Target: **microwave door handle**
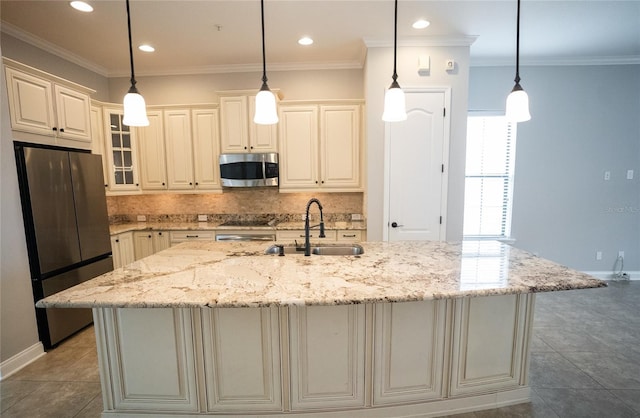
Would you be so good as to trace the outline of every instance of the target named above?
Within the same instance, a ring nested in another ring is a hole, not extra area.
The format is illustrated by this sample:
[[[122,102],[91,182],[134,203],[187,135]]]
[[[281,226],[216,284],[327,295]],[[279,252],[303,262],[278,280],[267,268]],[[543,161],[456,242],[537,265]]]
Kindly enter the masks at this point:
[[[263,155],[262,158],[262,167],[263,179],[265,185],[266,183],[267,176],[266,171],[266,166],[265,155]]]

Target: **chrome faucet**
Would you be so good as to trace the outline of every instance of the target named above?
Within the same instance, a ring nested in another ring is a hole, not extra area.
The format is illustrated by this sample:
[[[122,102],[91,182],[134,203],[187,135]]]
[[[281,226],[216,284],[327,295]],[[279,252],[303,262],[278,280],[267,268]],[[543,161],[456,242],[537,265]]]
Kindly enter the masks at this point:
[[[305,227],[305,256],[310,256],[310,229],[318,226],[320,227],[319,238],[324,238],[326,237],[324,229],[323,213],[323,209],[319,199],[313,198],[308,201],[306,208]],[[316,203],[319,208],[320,212],[320,222],[318,225],[310,226],[309,213],[310,208],[312,203]]]

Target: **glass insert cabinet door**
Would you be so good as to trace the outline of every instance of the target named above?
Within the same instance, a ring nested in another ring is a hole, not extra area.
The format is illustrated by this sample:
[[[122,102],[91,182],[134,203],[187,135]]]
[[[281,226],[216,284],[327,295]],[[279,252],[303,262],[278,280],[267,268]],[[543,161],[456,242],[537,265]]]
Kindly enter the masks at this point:
[[[110,159],[111,190],[138,190],[139,186],[136,163],[136,153],[134,132],[126,125],[122,124],[123,114],[122,110],[105,109],[105,116],[104,120],[108,121],[107,132],[108,143],[110,150],[108,154]]]

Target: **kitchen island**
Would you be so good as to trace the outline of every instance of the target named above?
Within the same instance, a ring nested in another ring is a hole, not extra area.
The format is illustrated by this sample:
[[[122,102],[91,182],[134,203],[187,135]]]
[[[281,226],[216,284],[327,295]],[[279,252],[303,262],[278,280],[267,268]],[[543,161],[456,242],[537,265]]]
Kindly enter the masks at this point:
[[[40,307],[93,307],[100,367],[105,417],[164,416],[182,417],[193,416],[381,417],[434,416],[491,408],[529,400],[527,371],[535,292],[604,287],[604,282],[500,243],[471,241],[462,243],[425,242],[361,243],[365,253],[359,256],[265,255],[266,244],[202,242],[186,242],[38,302]]]

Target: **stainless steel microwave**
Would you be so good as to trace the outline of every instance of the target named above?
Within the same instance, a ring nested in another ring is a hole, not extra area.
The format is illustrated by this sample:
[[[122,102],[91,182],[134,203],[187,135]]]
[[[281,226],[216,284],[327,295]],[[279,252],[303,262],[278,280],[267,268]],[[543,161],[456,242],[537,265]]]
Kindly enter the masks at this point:
[[[221,154],[219,158],[221,181],[222,186],[227,187],[249,187],[278,186],[279,170],[277,153],[236,153],[232,154]]]

